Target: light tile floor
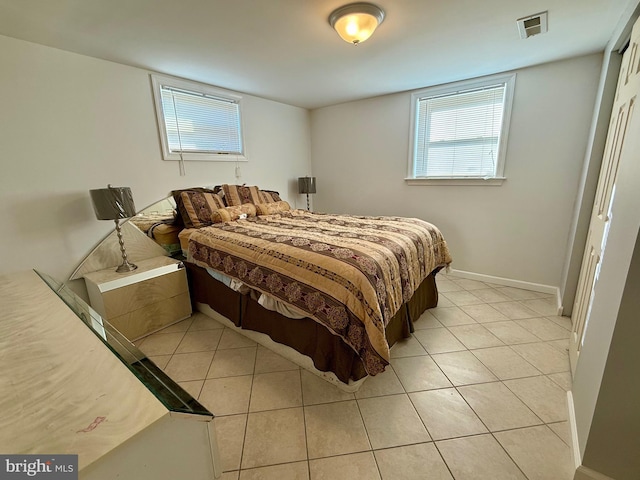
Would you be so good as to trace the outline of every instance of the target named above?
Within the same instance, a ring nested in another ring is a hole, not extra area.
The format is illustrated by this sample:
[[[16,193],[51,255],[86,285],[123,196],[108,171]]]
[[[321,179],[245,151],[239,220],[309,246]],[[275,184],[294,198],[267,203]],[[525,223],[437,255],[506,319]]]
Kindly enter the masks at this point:
[[[555,316],[555,299],[549,295],[449,276],[438,275],[439,306],[426,312],[415,324],[415,335],[392,347],[392,363],[383,374],[368,379],[357,393],[346,393],[265,348],[200,313],[140,341],[139,347],[162,369],[214,413],[225,480],[274,479],[336,480],[469,479],[541,479],[560,480],[573,478],[566,394],[571,385],[567,347],[571,324],[568,318]]]

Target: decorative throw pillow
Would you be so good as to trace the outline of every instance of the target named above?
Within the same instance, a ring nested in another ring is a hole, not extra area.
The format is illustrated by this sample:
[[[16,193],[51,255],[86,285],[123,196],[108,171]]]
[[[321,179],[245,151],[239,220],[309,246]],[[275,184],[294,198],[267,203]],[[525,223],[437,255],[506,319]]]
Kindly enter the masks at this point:
[[[280,213],[288,211],[291,209],[289,203],[281,200],[276,202],[255,204],[257,215],[268,215]]]
[[[254,204],[263,202],[262,201],[259,188],[256,186],[232,185],[224,184],[222,187],[224,194],[224,199],[228,207],[229,206],[237,206],[249,203]]]
[[[212,193],[217,193],[212,190],[207,188],[201,187],[189,187],[189,188],[174,190],[170,192],[174,200],[176,205],[176,209],[179,213],[176,217],[174,224],[178,226],[182,226],[187,227],[184,224],[184,216],[188,221],[188,216],[185,212],[181,196],[181,192],[187,192]],[[220,194],[220,198],[222,197]]]
[[[212,213],[211,220],[215,223],[220,223],[232,221],[240,218],[244,214],[248,217],[256,217],[256,206],[250,203],[237,206],[232,206],[221,208]]]
[[[262,190],[260,190],[260,194],[262,201],[259,203],[272,203],[282,201],[281,197],[280,197],[278,192],[274,191]]]
[[[225,208],[224,202],[217,194],[194,191],[182,191],[180,194],[179,210],[182,216],[186,228],[199,228],[213,224],[212,214],[220,208]]]

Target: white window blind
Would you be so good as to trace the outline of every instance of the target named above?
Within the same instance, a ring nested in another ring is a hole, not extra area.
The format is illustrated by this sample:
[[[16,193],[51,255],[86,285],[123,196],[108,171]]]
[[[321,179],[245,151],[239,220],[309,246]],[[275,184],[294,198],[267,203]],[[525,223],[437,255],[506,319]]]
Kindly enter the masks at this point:
[[[241,97],[198,83],[156,75],[152,75],[157,112],[163,150],[164,160],[224,160],[227,156],[230,161],[245,157],[240,106]]]
[[[242,151],[239,104],[235,101],[214,97],[204,94],[180,90],[162,85],[161,92],[164,117],[170,152],[212,153],[217,154],[224,153],[241,155]]]
[[[466,88],[464,84],[449,89],[441,88],[419,92],[414,97],[414,128],[410,177],[415,179],[424,178],[494,178],[501,175],[504,161],[503,138],[507,130],[506,126],[507,110],[510,106],[509,79],[498,82],[494,81]]]

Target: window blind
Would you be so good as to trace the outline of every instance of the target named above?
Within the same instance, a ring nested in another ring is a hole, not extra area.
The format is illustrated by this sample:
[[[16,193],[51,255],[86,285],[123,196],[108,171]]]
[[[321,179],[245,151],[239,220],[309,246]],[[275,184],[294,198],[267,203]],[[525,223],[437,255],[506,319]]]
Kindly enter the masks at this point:
[[[415,139],[414,177],[492,177],[496,175],[504,109],[506,84],[499,84],[476,89],[463,91],[437,96],[418,98]]]
[[[160,89],[161,93],[163,115],[168,139],[169,148],[171,153],[195,153],[243,155],[241,132],[240,109],[238,101],[217,97],[203,93],[188,91],[163,85]]]

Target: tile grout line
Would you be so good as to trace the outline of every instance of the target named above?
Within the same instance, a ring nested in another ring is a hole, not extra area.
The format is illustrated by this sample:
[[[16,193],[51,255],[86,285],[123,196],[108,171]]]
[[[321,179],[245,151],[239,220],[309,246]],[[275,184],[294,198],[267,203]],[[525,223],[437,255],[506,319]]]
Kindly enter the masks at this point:
[[[505,453],[507,456],[521,473],[522,473],[525,479],[530,480],[528,475],[526,474],[522,468],[510,454],[495,436],[493,432],[489,432],[494,440],[500,447]]]
[[[241,450],[239,466],[239,472],[243,471],[242,470],[242,465],[244,458],[245,448],[249,423],[250,409],[251,402],[251,398],[253,387],[254,376],[252,374],[251,379],[251,386],[249,396],[249,401],[247,405],[246,419]]]
[[[307,469],[309,479],[311,479],[310,457],[309,452],[309,444],[307,432],[306,415],[306,407],[304,397],[304,390],[302,382],[302,368],[298,369],[298,373],[300,380],[302,411],[303,426],[305,442],[305,446]]]
[[[380,479],[382,479],[382,473],[378,464],[377,458],[376,458],[371,440],[368,429],[367,430],[367,425],[362,414],[362,411],[360,406],[359,399],[355,398],[355,393],[354,398],[363,426],[367,439],[369,445],[371,454],[374,460]],[[358,451],[353,453],[359,453]]]
[[[434,440],[433,439],[433,444],[435,448],[450,474],[453,480],[454,479],[455,480],[455,477],[454,473],[444,457],[436,441]]]

